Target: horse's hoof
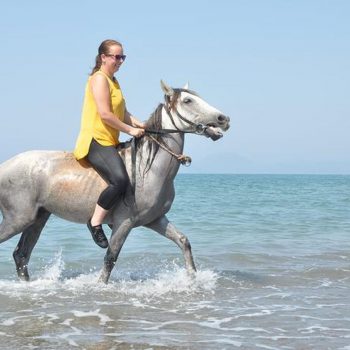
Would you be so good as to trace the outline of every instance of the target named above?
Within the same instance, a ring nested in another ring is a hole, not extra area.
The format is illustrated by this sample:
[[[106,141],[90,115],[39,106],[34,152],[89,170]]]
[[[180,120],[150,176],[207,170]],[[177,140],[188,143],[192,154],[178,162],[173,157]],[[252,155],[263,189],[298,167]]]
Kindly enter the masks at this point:
[[[98,279],[98,283],[102,283],[106,285],[108,284],[108,280],[105,279],[101,277]]]
[[[187,270],[187,274],[190,279],[195,279],[196,277],[196,275],[197,271],[192,269],[191,270]]]
[[[20,257],[15,254],[16,252],[13,255],[14,260],[15,262],[17,274],[20,280],[25,281],[29,281],[28,265],[26,264],[26,260],[24,257]]]
[[[17,274],[20,280],[28,282],[30,280],[27,268],[25,267],[21,268],[18,268],[17,270]]]
[[[98,283],[103,283],[107,285],[108,283],[109,275],[107,275],[103,272],[102,272],[98,280]]]

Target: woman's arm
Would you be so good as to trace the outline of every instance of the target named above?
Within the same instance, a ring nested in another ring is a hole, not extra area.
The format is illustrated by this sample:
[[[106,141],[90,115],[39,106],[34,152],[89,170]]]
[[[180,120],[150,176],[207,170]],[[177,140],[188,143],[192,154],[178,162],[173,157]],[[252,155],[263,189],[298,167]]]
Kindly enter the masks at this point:
[[[100,74],[96,74],[91,80],[90,85],[93,96],[97,106],[97,110],[103,122],[112,127],[128,134],[132,136],[139,137],[143,135],[145,131],[141,128],[138,128],[123,122],[113,114],[112,109],[110,102],[110,93],[107,78]]]
[[[136,118],[125,108],[124,121],[125,123],[134,127],[140,128],[144,129],[146,125],[144,124],[146,123],[141,122]]]

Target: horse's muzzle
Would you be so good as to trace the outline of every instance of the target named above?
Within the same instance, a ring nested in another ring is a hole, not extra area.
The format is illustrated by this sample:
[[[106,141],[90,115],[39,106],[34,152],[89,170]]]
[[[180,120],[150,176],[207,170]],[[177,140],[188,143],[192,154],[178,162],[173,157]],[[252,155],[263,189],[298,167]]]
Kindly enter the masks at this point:
[[[215,141],[223,137],[223,135],[220,130],[221,129],[213,127],[209,126],[211,127],[206,127],[204,131],[204,135],[209,138],[210,138],[214,141]]]
[[[218,123],[218,125],[223,131],[227,131],[229,129],[230,125],[230,118],[227,116],[223,115],[219,115],[217,119]]]

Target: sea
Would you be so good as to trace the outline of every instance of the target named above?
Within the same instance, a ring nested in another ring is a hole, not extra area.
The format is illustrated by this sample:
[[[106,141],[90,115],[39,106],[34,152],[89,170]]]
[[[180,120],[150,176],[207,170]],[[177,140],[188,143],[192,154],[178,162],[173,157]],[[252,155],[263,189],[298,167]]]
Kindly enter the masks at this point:
[[[53,216],[49,220],[34,251],[29,265],[31,276],[31,282],[22,282],[17,279],[12,254],[20,236],[14,237],[0,245],[0,349],[141,349],[145,350],[182,349],[271,349],[328,349],[350,350],[350,175],[235,175],[179,174],[175,180],[176,196],[168,218],[189,238],[198,272],[194,278],[187,276],[181,250],[172,242],[152,231],[142,228],[134,229],[128,237],[107,286],[97,282],[105,251],[94,244],[85,225],[71,223]]]

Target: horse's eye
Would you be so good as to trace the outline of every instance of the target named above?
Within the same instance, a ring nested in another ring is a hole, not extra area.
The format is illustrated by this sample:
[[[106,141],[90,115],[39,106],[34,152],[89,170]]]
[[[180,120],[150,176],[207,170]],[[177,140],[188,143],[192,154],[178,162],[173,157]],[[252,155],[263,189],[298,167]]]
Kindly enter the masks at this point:
[[[188,98],[184,98],[183,102],[186,104],[193,102],[192,101],[192,99]]]

